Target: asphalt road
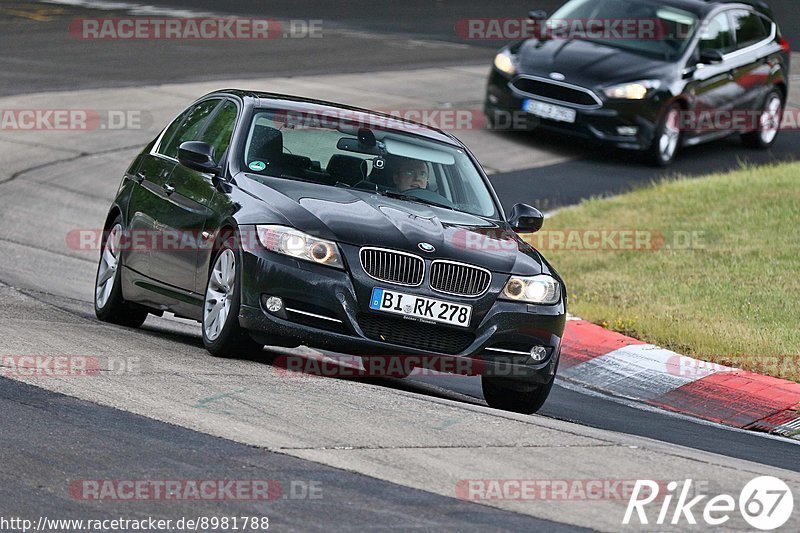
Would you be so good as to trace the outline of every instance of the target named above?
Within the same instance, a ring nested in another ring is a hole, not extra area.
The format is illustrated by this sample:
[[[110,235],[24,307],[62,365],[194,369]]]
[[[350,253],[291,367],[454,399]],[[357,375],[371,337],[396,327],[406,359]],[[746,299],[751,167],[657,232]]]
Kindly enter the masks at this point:
[[[150,480],[156,472],[159,480],[220,480],[233,479],[274,481],[274,489],[268,489],[269,499],[208,501],[146,500],[115,502],[113,514],[131,520],[161,519],[176,522],[182,518],[237,516],[268,517],[271,531],[363,531],[366,524],[381,524],[381,528],[426,531],[581,531],[573,527],[396,485],[387,482],[276,453],[265,453],[258,449],[51,392],[0,377],[0,447],[15,451],[4,459],[0,475],[0,516],[10,518],[7,512],[14,509],[16,516],[36,521],[42,516],[54,519],[101,520],[109,517],[108,502],[65,490],[65,480],[80,484],[82,480]]]
[[[731,492],[757,474],[771,473],[800,484],[797,444],[646,411],[569,388],[557,387],[541,416],[521,417],[485,408],[475,380],[450,378],[368,381],[290,379],[259,361],[216,361],[202,350],[197,326],[180,320],[151,318],[139,332],[100,324],[92,317],[91,296],[96,255],[65,247],[64,234],[72,228],[94,228],[102,219],[123,168],[152,132],[130,131],[117,133],[6,135],[0,138],[0,318],[3,322],[0,354],[107,354],[137,360],[142,370],[130,376],[102,376],[92,379],[25,379],[40,389],[0,378],[0,447],[18,451],[0,464],[0,514],[79,516],[196,514],[262,510],[243,502],[212,504],[77,502],[65,494],[71,479],[163,479],[230,476],[323,481],[323,502],[280,501],[266,509],[285,530],[357,529],[373,524],[428,530],[486,528],[552,530],[559,521],[606,530],[618,528],[621,502],[489,502],[502,512],[455,499],[453,485],[466,478],[682,479],[695,476]],[[464,3],[456,10],[447,3],[411,2],[369,12],[356,3],[317,3],[298,18],[321,18],[335,23],[323,45],[306,40],[277,40],[265,48],[250,44],[85,43],[72,39],[63,28],[75,16],[99,16],[97,10],[53,5],[37,15],[26,2],[1,2],[0,95],[93,88],[134,87],[128,91],[108,92],[123,102],[150,101],[156,118],[174,112],[175,102],[190,100],[197,87],[144,88],[144,84],[273,76],[284,85],[292,82],[280,74],[395,71],[392,80],[382,80],[397,93],[425,92],[413,76],[404,88],[396,71],[430,65],[486,63],[494,45],[456,42],[449,33],[454,20],[472,16],[515,16],[531,5]],[[571,203],[591,195],[614,193],[661,175],[662,171],[630,165],[625,155],[571,146],[564,161],[543,167],[496,174],[493,180],[506,204],[521,197],[547,207]],[[671,172],[696,173],[735,165],[738,157],[789,159],[796,153],[796,134],[784,135],[772,154],[744,152],[734,139],[686,151]],[[467,133],[501,169],[504,153],[564,153],[557,141],[525,136],[510,139],[487,132]],[[225,12],[295,18],[289,3],[231,2]],[[343,100],[369,100],[369,82],[358,92],[339,80],[306,78],[304,87],[336,92]],[[195,2],[192,8],[220,10],[219,4]]]

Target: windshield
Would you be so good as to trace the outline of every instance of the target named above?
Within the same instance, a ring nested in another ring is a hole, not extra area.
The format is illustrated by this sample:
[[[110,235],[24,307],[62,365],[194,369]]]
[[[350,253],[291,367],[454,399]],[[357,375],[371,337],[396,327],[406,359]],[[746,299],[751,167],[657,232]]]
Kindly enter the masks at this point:
[[[498,219],[495,203],[480,173],[463,149],[396,129],[359,124],[350,119],[303,112],[275,110],[255,110],[244,149],[244,165],[251,173],[344,188],[368,191],[405,201],[427,204]],[[404,127],[402,122],[388,120],[400,128]],[[405,128],[412,130],[416,127],[412,125]]]
[[[640,54],[669,60],[679,57],[687,48],[699,24],[699,18],[691,12],[659,3],[646,0],[571,0],[555,13],[546,23],[546,36],[552,38],[583,39]]]

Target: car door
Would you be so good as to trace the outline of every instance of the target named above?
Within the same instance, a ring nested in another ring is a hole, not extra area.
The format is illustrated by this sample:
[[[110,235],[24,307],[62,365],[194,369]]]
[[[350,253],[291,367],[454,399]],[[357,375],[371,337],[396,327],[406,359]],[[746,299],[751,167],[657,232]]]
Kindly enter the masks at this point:
[[[720,116],[729,113],[738,98],[739,87],[736,85],[730,62],[725,59],[726,55],[736,51],[728,11],[722,11],[704,22],[701,34],[688,70],[693,72],[691,81],[687,85],[687,92],[691,98],[691,112],[683,123],[684,134],[689,137],[718,132],[717,124]],[[704,63],[700,60],[701,52],[717,50],[723,55],[723,61],[719,63]]]
[[[163,200],[163,186],[171,174],[176,163],[173,158],[166,157],[163,153],[163,146],[169,142],[185,119],[189,110],[185,110],[165,128],[148,152],[143,155],[133,178],[137,183],[132,191],[128,207],[128,227],[131,244],[123,249],[125,266],[144,276],[153,277],[150,268],[150,258],[154,239],[159,234],[154,216],[159,208],[158,204]]]
[[[191,272],[195,274],[192,279],[186,279],[186,283],[191,283],[191,289],[195,292],[204,293],[206,280],[202,272],[206,271],[200,266],[208,263],[207,252],[211,250],[214,238],[219,222],[215,216],[215,198],[222,193],[216,188],[212,175],[196,171],[179,164],[175,168],[168,182],[175,189],[176,205],[181,207],[182,212],[176,214],[176,223],[182,223],[188,220],[197,221],[198,227],[198,246],[195,250],[192,258],[185,257],[187,267],[191,264]],[[231,100],[227,100],[215,111],[214,116],[210,118],[198,140],[208,143],[214,150],[214,160],[219,166],[226,158],[239,113],[236,103]]]
[[[210,246],[213,233],[205,231],[208,220],[213,214],[213,200],[217,192],[212,175],[190,169],[178,163],[164,186],[169,200],[159,214],[159,222],[165,234],[174,236],[169,244],[162,247],[153,257],[153,263],[159,270],[159,280],[175,287],[193,292],[200,291],[196,277],[202,250]],[[176,149],[183,142],[191,140],[206,142],[214,148],[214,157],[217,164],[225,157],[238,116],[238,108],[232,100],[224,100],[202,123],[201,127],[176,138]]]
[[[190,108],[175,133],[159,150],[158,155],[172,162],[169,173],[158,187],[159,200],[154,202],[148,214],[153,220],[156,236],[150,255],[149,266],[150,277],[164,284],[174,287],[189,290],[193,288],[193,268],[196,250],[190,239],[201,232],[206,214],[202,207],[188,200],[181,194],[175,194],[176,190],[172,182],[175,170],[181,168],[177,161],[179,145],[186,141],[199,139],[208,121],[222,102],[223,98],[212,98],[201,101]]]
[[[773,30],[773,23],[752,10],[736,9],[729,12],[730,18],[735,40],[736,50],[729,55],[734,81],[740,89],[737,99],[734,103],[734,109],[744,111],[759,109],[771,74],[772,66],[768,63],[769,53],[765,45]]]

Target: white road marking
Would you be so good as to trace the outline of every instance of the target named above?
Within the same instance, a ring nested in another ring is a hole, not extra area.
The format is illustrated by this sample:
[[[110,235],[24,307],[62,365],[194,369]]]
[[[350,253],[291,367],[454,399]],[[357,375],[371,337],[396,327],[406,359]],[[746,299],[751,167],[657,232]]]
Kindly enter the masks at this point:
[[[100,0],[40,0],[44,3],[86,8],[91,9],[112,11],[125,11],[133,15],[156,16],[160,16],[182,18],[195,18],[221,16],[211,12],[199,11],[184,9],[164,8],[141,4],[124,2],[108,2]]]
[[[575,381],[583,382],[593,388],[599,389],[621,397],[643,400],[654,399],[695,380],[715,372],[713,366],[707,373],[704,366],[702,373],[698,372],[684,376],[681,361],[687,360],[683,355],[648,344],[627,346],[573,367],[561,370],[560,374]]]

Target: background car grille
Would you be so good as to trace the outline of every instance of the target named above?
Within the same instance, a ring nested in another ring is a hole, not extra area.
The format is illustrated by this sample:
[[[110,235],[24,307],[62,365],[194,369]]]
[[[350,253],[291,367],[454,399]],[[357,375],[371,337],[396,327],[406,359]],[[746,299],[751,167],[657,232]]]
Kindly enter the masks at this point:
[[[534,96],[538,96],[557,101],[591,107],[599,107],[598,101],[588,89],[582,90],[548,82],[543,80],[520,77],[510,83],[519,91]]]
[[[420,257],[391,251],[373,248],[362,248],[360,252],[360,260],[365,273],[378,280],[407,285],[416,286],[421,284],[424,276],[424,262]]]
[[[418,349],[447,354],[457,354],[462,352],[474,342],[474,335],[467,331],[462,331],[414,321],[375,314],[360,314],[358,318],[359,325],[367,337],[374,340]]]
[[[434,261],[431,267],[430,285],[435,290],[450,294],[465,296],[478,296],[488,289],[491,279],[491,275],[488,271],[472,266],[442,261]]]

